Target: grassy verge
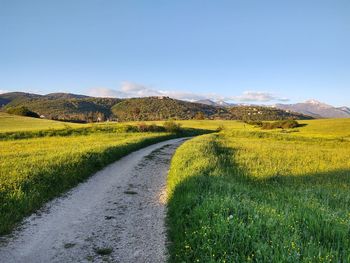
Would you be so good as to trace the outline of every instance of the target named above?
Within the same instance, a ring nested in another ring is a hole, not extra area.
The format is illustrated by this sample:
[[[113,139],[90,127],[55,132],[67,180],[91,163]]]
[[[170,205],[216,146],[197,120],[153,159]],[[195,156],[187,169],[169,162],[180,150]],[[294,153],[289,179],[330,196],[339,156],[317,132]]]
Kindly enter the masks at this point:
[[[131,152],[152,144],[172,138],[198,135],[208,131],[195,129],[181,129],[175,132],[138,132],[138,128],[156,128],[149,126],[113,125],[115,126],[104,126],[86,127],[73,129],[69,128],[62,130],[24,131],[3,134],[3,139],[0,144],[0,235],[11,231],[17,222],[37,209],[41,207],[44,203],[71,188],[108,164],[126,155]]]
[[[27,215],[39,208],[42,204],[61,193],[67,190],[110,163],[133,151],[157,142],[175,137],[177,135],[162,133],[126,133],[122,134],[96,134],[85,136],[59,137],[40,138],[36,139],[0,142],[0,233],[3,234],[9,232],[17,222]]]
[[[309,139],[294,137],[285,140],[279,135],[252,134],[226,131],[218,134],[204,135],[187,142],[178,149],[173,159],[168,179],[169,203],[167,222],[169,228],[170,250],[170,262],[350,262],[350,230],[350,160],[350,145],[348,141],[335,140]]]

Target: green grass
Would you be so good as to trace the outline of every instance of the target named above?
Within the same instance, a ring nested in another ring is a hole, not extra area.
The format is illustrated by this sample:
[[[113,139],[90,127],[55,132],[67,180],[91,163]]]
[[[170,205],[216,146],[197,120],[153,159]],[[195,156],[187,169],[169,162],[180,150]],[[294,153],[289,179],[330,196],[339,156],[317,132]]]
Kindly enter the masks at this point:
[[[247,131],[227,129],[220,133],[201,136],[185,143],[178,149],[173,159],[168,179],[168,190],[169,194],[167,223],[169,227],[170,250],[170,262],[350,262],[350,141],[340,139],[347,133],[350,124],[349,120],[321,120],[319,121],[307,121],[307,126],[300,128],[300,133],[285,134],[274,132],[267,132],[254,129]]]
[[[167,133],[100,133],[80,136],[56,137],[48,137],[19,140],[5,141],[0,141],[0,233],[5,233],[10,231],[16,223],[20,221],[24,216],[29,214],[34,211],[47,201],[75,185],[113,161],[133,151],[154,143],[177,136]]]
[[[245,130],[256,130],[253,126],[245,124],[245,123],[239,121],[221,120],[180,120],[175,122],[181,124],[181,127],[186,128],[193,128],[197,129],[210,130],[214,131],[220,127],[223,127],[227,129],[240,131]],[[160,125],[164,122],[162,121],[148,121],[145,123],[149,124],[154,123],[152,124]],[[125,122],[125,124],[135,125],[136,124],[141,122]],[[102,123],[99,125],[103,125]]]
[[[1,130],[0,135],[0,234],[8,233],[25,216],[40,208],[44,203],[74,186],[108,164],[131,152],[151,144],[175,137],[189,136],[205,132],[193,129],[182,129],[180,133],[160,132],[138,132],[129,125],[115,123],[109,124],[67,126],[65,123],[29,118],[13,116],[8,116],[3,114],[0,118]],[[26,129],[27,125],[33,129]]]
[[[299,122],[308,125],[292,130],[279,130],[265,131],[237,121],[179,121],[185,129],[201,129],[201,133],[224,128],[220,133],[201,136],[187,142],[178,149],[173,159],[168,179],[169,205],[167,220],[170,242],[170,262],[350,262],[350,230],[350,120],[312,120]],[[130,152],[150,144],[180,135],[158,132],[125,132],[123,127],[137,123],[104,123],[92,125],[64,123],[0,114],[0,192],[0,234],[7,233],[25,216],[34,211],[47,201],[72,187],[106,165]],[[199,134],[197,130],[187,130],[182,136]],[[159,124],[163,122],[146,122]]]
[[[71,128],[79,127],[83,127],[87,124],[80,124],[61,122],[41,119],[11,115],[6,113],[0,112],[0,132],[4,132],[25,131],[31,131],[47,129],[63,129],[67,127],[73,127]]]
[[[350,139],[350,118],[346,119],[321,119],[317,120],[299,121],[299,123],[306,124],[306,126],[300,129],[300,133],[295,134],[298,135],[310,137],[310,136],[314,137],[329,138],[333,139],[336,138],[345,138]]]

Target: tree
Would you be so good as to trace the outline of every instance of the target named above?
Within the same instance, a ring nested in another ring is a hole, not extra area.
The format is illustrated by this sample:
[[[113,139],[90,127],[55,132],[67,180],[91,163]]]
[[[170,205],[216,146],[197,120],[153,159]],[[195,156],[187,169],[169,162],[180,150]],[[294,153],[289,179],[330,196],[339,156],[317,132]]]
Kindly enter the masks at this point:
[[[26,107],[25,106],[21,106],[19,107],[12,107],[8,109],[7,108],[7,113],[12,114],[23,116],[38,118],[41,117],[38,114],[30,110]]]
[[[205,118],[205,116],[203,112],[197,112],[194,117],[194,119],[199,120],[204,120]]]

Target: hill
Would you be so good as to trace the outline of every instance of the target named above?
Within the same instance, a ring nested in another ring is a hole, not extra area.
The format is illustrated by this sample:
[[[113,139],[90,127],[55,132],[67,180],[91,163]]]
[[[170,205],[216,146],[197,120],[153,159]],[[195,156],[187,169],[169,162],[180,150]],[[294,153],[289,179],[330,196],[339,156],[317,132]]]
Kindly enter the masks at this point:
[[[44,118],[56,120],[71,121],[78,122],[103,121],[112,117],[111,107],[122,100],[114,98],[97,98],[67,93],[54,93],[42,95],[18,92],[11,93],[0,94],[0,101],[5,102],[3,108],[5,111],[12,107],[24,106],[30,110],[40,115]]]
[[[275,107],[280,109],[293,111],[312,116],[316,118],[350,118],[350,109],[346,107],[341,107],[337,108],[327,104],[314,100],[309,100],[307,101],[302,103],[290,104],[276,104]]]
[[[204,100],[199,100],[194,102],[196,103],[212,106],[221,106],[219,105],[215,102],[211,100],[207,99],[202,99]]]
[[[261,121],[263,120],[268,121],[277,120],[294,119],[305,120],[309,119],[313,119],[313,117],[299,113],[291,112],[279,109],[269,107],[257,106],[234,106],[229,109],[232,119],[241,120],[248,121],[246,120],[255,121]]]
[[[222,100],[217,101],[213,101],[209,99],[202,99],[204,100],[199,100],[194,102],[197,103],[213,106],[223,107],[227,107],[234,106],[234,104],[231,104],[226,102]]]
[[[173,99],[166,97],[151,97],[126,99],[108,98],[99,98],[67,93],[54,93],[43,95],[19,92],[12,92],[10,93],[0,94],[1,111],[7,111],[11,108],[18,107],[24,107],[46,119],[79,122],[91,122],[108,120],[131,121],[137,121],[175,119],[183,120],[192,119],[254,120],[271,120],[294,119],[310,119],[310,117],[304,115],[268,107],[256,106],[231,106],[217,102],[210,106],[210,101],[202,101],[202,103],[195,103]]]
[[[116,105],[111,110],[119,121],[159,120],[172,118],[181,120],[192,119],[212,119],[235,120],[272,120],[295,119],[312,119],[312,117],[297,113],[287,112],[283,110],[259,106],[242,106],[224,107],[209,105],[201,103],[194,103],[177,100],[165,97],[150,97],[144,98],[127,99]]]
[[[345,106],[341,107],[336,108],[338,109],[348,114],[349,114],[350,117],[350,108]]]
[[[138,98],[128,99],[121,102],[112,107],[112,112],[119,121],[129,121],[152,120],[177,119],[181,120],[199,118],[210,118],[218,117],[223,114],[229,114],[226,109],[218,108],[213,106],[189,102],[173,99],[166,97],[147,97],[143,98]]]
[[[13,106],[18,105],[24,106],[20,104],[26,103],[29,101],[41,98],[43,96],[36,94],[20,92],[9,92],[11,93],[6,93],[0,94],[0,106],[15,105]]]
[[[69,93],[51,93],[43,96],[49,99],[75,99],[88,98],[92,98],[90,97],[85,95],[81,95]]]
[[[34,118],[29,117],[25,117],[4,113],[0,112],[0,133],[7,132],[15,132],[34,131],[38,130],[59,129],[64,129],[69,127],[74,128],[83,127],[87,124],[80,124],[70,123],[68,124],[64,122]]]

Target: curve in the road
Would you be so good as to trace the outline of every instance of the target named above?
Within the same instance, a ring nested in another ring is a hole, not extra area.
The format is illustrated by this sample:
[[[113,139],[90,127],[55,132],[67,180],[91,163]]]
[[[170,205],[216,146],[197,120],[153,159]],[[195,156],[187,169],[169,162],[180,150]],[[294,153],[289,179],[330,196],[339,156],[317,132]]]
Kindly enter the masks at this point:
[[[166,262],[166,233],[164,225],[165,209],[164,201],[162,202],[170,160],[175,150],[185,140],[181,138],[162,142],[136,151],[108,166],[63,196],[50,202],[37,213],[27,218],[21,227],[10,235],[1,238],[0,247],[0,262],[102,262]]]

